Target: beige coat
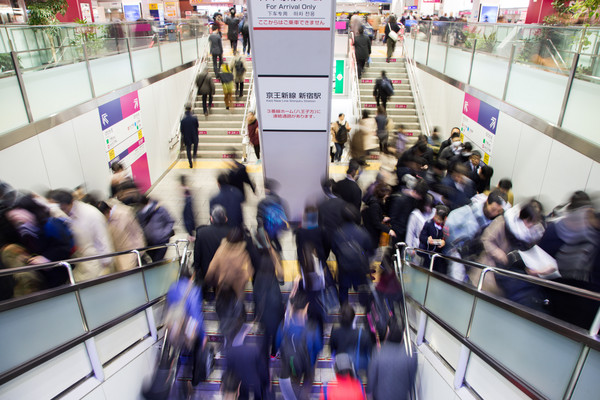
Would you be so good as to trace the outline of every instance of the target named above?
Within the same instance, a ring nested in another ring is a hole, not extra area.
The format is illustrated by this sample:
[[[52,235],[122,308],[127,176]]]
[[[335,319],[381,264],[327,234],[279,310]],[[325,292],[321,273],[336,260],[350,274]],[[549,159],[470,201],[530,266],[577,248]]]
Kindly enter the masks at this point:
[[[216,286],[217,294],[222,290],[227,289],[233,289],[239,299],[243,299],[245,286],[253,275],[253,269],[251,264],[249,255],[246,249],[246,241],[242,241],[235,243],[231,243],[224,237],[210,264],[205,278],[208,283]]]
[[[108,230],[111,237],[115,252],[119,252],[134,249],[145,247],[146,243],[143,231],[136,218],[134,210],[130,207],[116,200],[112,200],[110,204],[112,208],[107,222],[108,226]],[[132,269],[138,266],[137,256],[134,254],[119,256],[115,258],[115,269],[117,272]]]

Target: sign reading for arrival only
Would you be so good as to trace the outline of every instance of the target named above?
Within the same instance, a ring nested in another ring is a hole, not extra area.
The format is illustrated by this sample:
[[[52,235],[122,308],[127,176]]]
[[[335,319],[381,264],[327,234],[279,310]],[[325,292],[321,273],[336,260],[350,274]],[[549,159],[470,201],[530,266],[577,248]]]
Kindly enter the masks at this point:
[[[252,18],[254,30],[330,30],[332,21],[331,14],[331,5],[330,1],[318,0],[307,1],[303,0],[261,0],[253,3],[251,18]]]

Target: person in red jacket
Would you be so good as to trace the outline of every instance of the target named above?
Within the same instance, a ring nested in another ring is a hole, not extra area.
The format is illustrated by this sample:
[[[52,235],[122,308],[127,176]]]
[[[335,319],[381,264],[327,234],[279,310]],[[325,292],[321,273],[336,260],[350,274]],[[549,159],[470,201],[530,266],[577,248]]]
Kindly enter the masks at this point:
[[[335,400],[339,399],[346,400],[365,400],[366,398],[362,384],[359,379],[356,378],[353,365],[350,356],[345,353],[336,354],[334,368],[336,376],[336,381],[328,383],[323,385],[320,400]]]
[[[253,145],[257,160],[260,160],[260,143],[258,125],[258,121],[255,116],[254,112],[250,111],[249,110],[247,120],[247,125],[249,140],[252,145]]]

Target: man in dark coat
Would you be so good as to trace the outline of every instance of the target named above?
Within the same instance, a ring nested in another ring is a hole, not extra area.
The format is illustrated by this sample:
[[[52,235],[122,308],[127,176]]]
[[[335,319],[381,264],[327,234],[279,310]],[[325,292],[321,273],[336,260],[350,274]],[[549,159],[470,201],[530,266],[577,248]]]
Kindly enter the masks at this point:
[[[428,189],[427,183],[423,180],[419,180],[416,184],[414,188],[408,188],[399,193],[394,195],[389,199],[390,203],[389,208],[389,215],[392,228],[396,235],[394,242],[405,242],[408,220],[411,213],[417,206],[419,201],[423,199],[427,193]]]
[[[189,167],[193,169],[192,154],[192,146],[193,148],[193,157],[195,160],[198,146],[198,129],[199,125],[197,117],[192,113],[190,105],[186,105],[185,110],[185,114],[184,118],[180,121],[180,130],[184,144],[185,144],[187,156],[189,163]]]
[[[239,33],[239,24],[240,22],[238,18],[236,18],[235,7],[230,8],[230,16],[225,21],[228,26],[228,30],[227,37],[230,42],[232,50],[234,55],[237,54],[237,45]]]
[[[364,35],[364,28],[361,26],[359,29],[358,34],[355,38],[354,43],[356,60],[357,64],[357,68],[358,78],[361,79],[362,74],[365,64],[370,56],[371,52],[371,41],[368,36]]]
[[[202,96],[202,100],[203,112],[207,117],[212,107],[213,97],[216,91],[214,83],[212,79],[209,75],[207,69],[204,69],[198,76],[196,82],[197,88],[197,94]]]
[[[224,173],[219,175],[217,181],[219,188],[219,193],[212,198],[209,203],[210,209],[211,210],[217,205],[221,205],[226,210],[228,221],[228,227],[243,227],[243,216],[241,204],[244,202],[244,197],[240,190],[229,183],[228,176]]]
[[[360,209],[362,196],[362,192],[356,181],[360,172],[360,166],[357,160],[351,160],[347,170],[347,176],[342,180],[336,182],[333,186],[333,193],[340,197],[347,203],[355,207],[358,212]]]
[[[386,75],[386,71],[381,71],[381,77],[376,80],[373,92],[373,96],[375,97],[376,101],[377,107],[382,106],[385,111],[388,99],[392,94],[388,92],[384,89],[384,81],[387,81],[393,90],[393,86],[389,80]]]
[[[223,62],[223,49],[221,36],[219,32],[219,27],[216,23],[211,26],[211,34],[208,39],[210,47],[210,52],[212,56],[213,66],[213,72],[218,79],[220,69]]]
[[[196,280],[203,280],[210,264],[223,238],[225,238],[230,228],[227,224],[227,216],[226,211],[221,205],[217,205],[211,210],[210,225],[199,226],[196,231],[196,238],[194,246],[194,263],[193,267],[196,273]]]
[[[255,192],[255,185],[250,179],[245,166],[233,158],[229,160],[231,160],[230,169],[228,177],[229,183],[233,186],[239,189],[243,195],[245,200],[244,184],[247,184],[251,189],[254,194]]]

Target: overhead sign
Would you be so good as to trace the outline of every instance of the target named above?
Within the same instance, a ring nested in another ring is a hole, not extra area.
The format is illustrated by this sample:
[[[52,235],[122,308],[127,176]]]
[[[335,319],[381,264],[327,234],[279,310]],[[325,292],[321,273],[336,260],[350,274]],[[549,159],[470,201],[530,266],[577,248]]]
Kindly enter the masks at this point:
[[[463,113],[461,132],[465,138],[472,142],[474,145],[482,150],[484,154],[483,160],[487,165],[492,154],[494,138],[498,124],[499,110],[492,106],[466,93],[465,94],[462,111]]]
[[[120,163],[131,175],[141,191],[145,192],[151,185],[149,169],[144,137],[142,131],[141,109],[137,90],[98,107],[100,121],[105,143],[109,167],[116,163]]]
[[[313,30],[330,30],[333,21],[332,17],[331,2],[326,0],[314,0],[309,2],[301,0],[261,0],[252,2],[252,13],[250,14],[253,25],[253,30],[306,30],[307,28]]]

